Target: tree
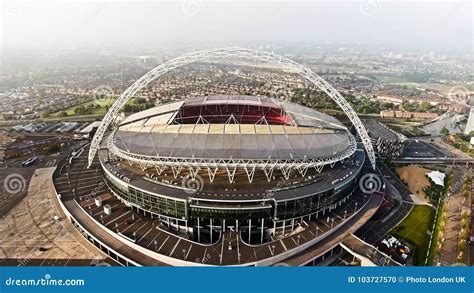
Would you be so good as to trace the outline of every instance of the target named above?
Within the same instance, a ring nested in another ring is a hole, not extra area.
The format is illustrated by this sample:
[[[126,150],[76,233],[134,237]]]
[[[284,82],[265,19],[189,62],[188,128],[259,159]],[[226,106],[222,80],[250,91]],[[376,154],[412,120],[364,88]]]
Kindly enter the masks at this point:
[[[445,127],[444,127],[440,130],[440,134],[444,136],[448,136],[449,134],[449,130]]]
[[[64,111],[60,113],[60,116],[63,117],[67,117],[68,115],[68,113]]]
[[[419,110],[425,112],[428,110],[429,110],[430,106],[430,103],[426,101],[422,101],[424,102],[421,102],[419,106]]]
[[[85,109],[84,106],[77,106],[79,107],[74,108],[74,112],[77,114],[83,114]]]

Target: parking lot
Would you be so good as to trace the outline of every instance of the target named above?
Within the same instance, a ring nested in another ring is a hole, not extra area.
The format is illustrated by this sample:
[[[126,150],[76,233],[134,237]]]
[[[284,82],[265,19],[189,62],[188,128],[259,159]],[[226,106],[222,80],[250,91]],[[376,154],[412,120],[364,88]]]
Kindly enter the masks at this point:
[[[26,196],[29,183],[34,171],[38,167],[34,165],[29,167],[21,167],[21,163],[24,159],[19,158],[9,161],[6,163],[0,163],[0,181],[1,185],[0,194],[0,216],[3,217]]]
[[[451,153],[438,147],[434,143],[421,140],[410,140],[405,147],[402,157],[421,158],[450,158],[454,156]]]
[[[13,158],[0,161],[0,218],[5,216],[13,208],[26,196],[31,178],[36,169],[54,167],[58,164],[59,160],[68,153],[70,149],[77,146],[77,142],[72,142],[63,148],[62,152],[51,155],[37,155],[38,159],[28,167],[22,167],[22,163],[29,158],[35,157],[33,155],[25,157]]]

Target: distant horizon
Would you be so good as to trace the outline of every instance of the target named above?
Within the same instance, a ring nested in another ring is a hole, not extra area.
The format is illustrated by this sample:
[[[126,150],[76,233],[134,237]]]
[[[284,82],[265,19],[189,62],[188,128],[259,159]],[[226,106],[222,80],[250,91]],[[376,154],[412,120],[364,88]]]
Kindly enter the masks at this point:
[[[212,1],[200,0],[129,2],[84,2],[38,1],[39,3],[17,0],[6,0],[2,8],[3,17],[0,45],[4,55],[13,50],[27,51],[98,50],[125,50],[129,48],[137,50],[174,47],[192,47],[205,48],[221,46],[253,44],[258,45],[276,44],[289,45],[353,46],[361,48],[401,52],[405,51],[446,54],[473,54],[473,5],[471,1],[448,2],[418,2],[370,0],[325,2],[317,1],[292,2],[286,1],[266,1],[255,3],[247,1]]]

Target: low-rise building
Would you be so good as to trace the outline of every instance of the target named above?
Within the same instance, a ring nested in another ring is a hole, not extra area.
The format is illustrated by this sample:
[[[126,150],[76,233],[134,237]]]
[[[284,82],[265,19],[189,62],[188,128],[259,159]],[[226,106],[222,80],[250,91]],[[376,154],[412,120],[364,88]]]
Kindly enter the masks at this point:
[[[380,111],[380,117],[383,118],[402,118],[429,119],[435,119],[439,116],[438,115],[437,113],[427,112],[417,112],[397,111]]]

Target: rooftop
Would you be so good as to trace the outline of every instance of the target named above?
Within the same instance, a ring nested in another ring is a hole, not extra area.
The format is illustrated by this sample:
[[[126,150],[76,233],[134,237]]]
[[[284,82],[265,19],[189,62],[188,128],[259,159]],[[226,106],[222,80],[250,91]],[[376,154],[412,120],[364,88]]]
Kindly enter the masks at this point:
[[[353,149],[355,143],[352,136],[343,124],[333,117],[293,103],[283,103],[269,98],[249,96],[209,96],[207,97],[195,97],[183,102],[177,102],[164,105],[131,115],[125,119],[114,133],[113,143],[120,151],[143,156],[173,158],[219,159],[232,159],[253,160],[257,159],[274,160],[289,160],[322,159],[343,153]]]

